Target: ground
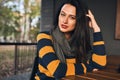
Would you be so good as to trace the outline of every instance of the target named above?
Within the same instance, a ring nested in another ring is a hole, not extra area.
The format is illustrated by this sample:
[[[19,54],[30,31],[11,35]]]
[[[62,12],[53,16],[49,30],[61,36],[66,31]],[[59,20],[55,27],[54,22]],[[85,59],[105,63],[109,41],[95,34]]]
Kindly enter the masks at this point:
[[[29,80],[30,78],[30,74],[32,73],[28,72],[30,73],[25,73],[17,75],[12,76],[7,78],[3,78],[2,80]]]

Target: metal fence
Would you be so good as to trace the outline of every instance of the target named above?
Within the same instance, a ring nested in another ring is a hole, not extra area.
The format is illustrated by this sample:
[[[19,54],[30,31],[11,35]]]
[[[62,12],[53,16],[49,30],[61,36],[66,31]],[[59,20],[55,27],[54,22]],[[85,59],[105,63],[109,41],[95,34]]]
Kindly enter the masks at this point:
[[[36,43],[0,43],[0,79],[4,78],[2,77],[7,77],[21,73],[28,72],[30,72],[32,68],[33,63],[35,55],[36,55]]]

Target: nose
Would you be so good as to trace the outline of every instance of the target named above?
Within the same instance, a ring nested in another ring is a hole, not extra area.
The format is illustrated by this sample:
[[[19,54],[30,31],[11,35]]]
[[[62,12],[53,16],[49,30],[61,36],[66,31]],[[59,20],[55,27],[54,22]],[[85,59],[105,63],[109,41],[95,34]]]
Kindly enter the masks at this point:
[[[68,22],[68,17],[65,17],[63,21],[66,25]]]

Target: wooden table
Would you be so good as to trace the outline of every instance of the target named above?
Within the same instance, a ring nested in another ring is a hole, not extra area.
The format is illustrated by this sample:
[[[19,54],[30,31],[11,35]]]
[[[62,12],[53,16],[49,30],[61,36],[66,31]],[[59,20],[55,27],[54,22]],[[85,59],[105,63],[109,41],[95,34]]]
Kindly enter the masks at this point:
[[[114,56],[116,55],[110,55],[112,56],[108,56],[107,60],[108,58],[108,63],[105,69],[104,70],[100,70],[95,72],[88,72],[88,73],[83,75],[69,76],[63,78],[60,80],[120,80],[120,71],[117,70],[120,68],[120,56],[118,55]]]
[[[90,72],[84,75],[83,75],[69,76],[62,79],[63,80],[120,80],[120,73],[113,73],[102,71],[98,71],[96,72]]]

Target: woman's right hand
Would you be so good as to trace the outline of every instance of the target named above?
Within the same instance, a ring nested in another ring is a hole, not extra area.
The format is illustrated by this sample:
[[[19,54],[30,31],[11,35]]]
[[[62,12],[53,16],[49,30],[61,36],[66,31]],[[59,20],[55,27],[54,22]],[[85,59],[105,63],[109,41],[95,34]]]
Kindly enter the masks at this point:
[[[88,14],[85,16],[88,16],[90,19],[89,23],[90,29],[91,27],[94,31],[95,32],[100,32],[100,28],[97,23],[94,17],[94,16],[90,10],[88,10]]]
[[[97,71],[99,70],[95,68],[94,67],[93,72]]]

